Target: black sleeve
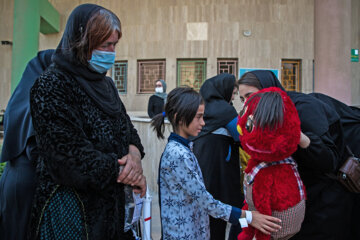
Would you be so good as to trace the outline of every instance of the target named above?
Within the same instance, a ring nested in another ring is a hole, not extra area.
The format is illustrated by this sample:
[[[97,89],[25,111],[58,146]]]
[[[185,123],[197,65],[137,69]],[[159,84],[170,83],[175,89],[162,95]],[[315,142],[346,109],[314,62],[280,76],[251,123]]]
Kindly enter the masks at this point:
[[[126,118],[127,124],[130,128],[130,135],[131,133],[130,140],[130,144],[135,145],[138,149],[140,151],[141,157],[142,159],[145,155],[143,145],[142,146],[141,140],[138,134],[136,129],[134,127],[128,114],[126,114]],[[123,111],[126,113],[126,109],[124,105],[122,104]]]
[[[342,147],[339,148],[336,144],[336,140],[340,138],[340,136],[337,131],[333,131],[336,126],[332,126],[329,131],[322,135],[323,136],[318,136],[311,132],[304,132],[310,139],[310,143],[309,147],[305,149],[298,147],[298,149],[293,155],[294,159],[296,159],[299,165],[311,169],[317,170],[323,172],[335,172],[339,166],[342,161]]]
[[[342,130],[340,119],[336,112],[324,105],[316,99],[314,101],[312,97],[295,103],[295,105],[298,111],[301,123],[301,129],[305,135],[307,135],[310,139],[310,144],[308,148],[304,149],[298,147],[298,150],[293,155],[300,167],[302,166],[311,169],[327,173],[336,171],[341,163],[343,162],[345,141],[343,135],[343,128]]]
[[[53,75],[50,75],[45,78],[40,77],[31,90],[31,112],[40,156],[43,161],[39,162],[37,167],[48,172],[55,183],[64,185],[88,191],[105,189],[111,183],[116,182],[119,167],[116,153],[105,153],[96,149],[92,143],[87,137],[83,130],[80,112],[76,109],[72,103],[76,98],[69,87],[65,86],[64,81]]]

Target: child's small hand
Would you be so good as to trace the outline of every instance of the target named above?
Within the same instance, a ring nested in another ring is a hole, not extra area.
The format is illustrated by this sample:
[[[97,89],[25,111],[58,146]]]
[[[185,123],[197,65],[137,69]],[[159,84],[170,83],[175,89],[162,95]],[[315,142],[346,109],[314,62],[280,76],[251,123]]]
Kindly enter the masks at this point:
[[[282,222],[281,221],[281,220],[272,216],[264,215],[256,211],[251,211],[252,213],[252,222],[249,224],[251,225],[255,228],[266,234],[270,235],[272,232],[276,232],[281,229],[281,226],[277,224]]]

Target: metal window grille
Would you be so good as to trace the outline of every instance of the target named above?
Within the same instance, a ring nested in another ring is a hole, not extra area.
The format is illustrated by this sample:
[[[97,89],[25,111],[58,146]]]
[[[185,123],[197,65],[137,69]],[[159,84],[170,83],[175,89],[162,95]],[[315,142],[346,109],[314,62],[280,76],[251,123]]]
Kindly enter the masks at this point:
[[[127,62],[123,61],[116,61],[113,67],[112,68],[112,77],[114,81],[115,85],[118,90],[119,93],[126,93],[127,91]]]
[[[222,73],[226,73],[233,74],[237,79],[237,70],[238,60],[236,59],[218,59],[217,62],[217,72],[218,74]]]
[[[155,82],[160,79],[166,80],[165,79],[166,65],[166,61],[164,60],[138,60],[138,93],[153,93],[154,91],[155,86]]]
[[[188,86],[193,88],[196,90],[200,90],[200,88],[202,84],[206,79],[206,67],[207,61],[205,60],[192,60],[188,59],[186,60],[178,60],[177,63],[177,86]]]
[[[282,63],[282,67],[281,82],[286,91],[300,91],[300,87],[301,81],[300,82],[301,76],[301,60],[284,60],[283,58]]]

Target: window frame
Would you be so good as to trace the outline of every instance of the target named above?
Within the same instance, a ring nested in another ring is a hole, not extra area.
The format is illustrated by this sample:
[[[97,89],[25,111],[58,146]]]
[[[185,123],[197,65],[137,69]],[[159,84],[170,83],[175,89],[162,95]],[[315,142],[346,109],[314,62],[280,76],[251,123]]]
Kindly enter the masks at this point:
[[[127,94],[127,90],[128,72],[128,61],[126,60],[119,60],[115,61],[114,65],[111,69],[111,76],[113,80],[119,94]],[[124,77],[125,75],[124,84],[124,91],[120,91],[117,85],[117,80],[115,75],[116,73],[116,64],[123,65],[124,63],[125,71]]]
[[[202,63],[202,80],[198,87],[194,87],[193,84],[190,87],[194,88],[197,91],[199,91],[201,86],[205,81],[207,77],[207,59],[205,58],[197,58],[191,59],[193,58],[179,59],[181,58],[177,59],[176,67],[177,75],[176,73],[177,78],[176,80],[176,84],[179,88],[181,86],[185,86],[181,81],[181,69],[180,69],[182,64],[180,63],[193,62],[196,69],[196,63]]]
[[[166,59],[138,59],[137,62],[137,89],[136,93],[139,94],[149,94],[154,93],[154,89],[155,83],[157,80],[162,79],[166,82]],[[141,80],[142,72],[141,74],[143,64],[148,64],[162,63],[162,69],[163,75],[157,77],[151,80],[153,86],[147,90],[142,90],[142,85],[146,85],[141,83],[142,79]]]

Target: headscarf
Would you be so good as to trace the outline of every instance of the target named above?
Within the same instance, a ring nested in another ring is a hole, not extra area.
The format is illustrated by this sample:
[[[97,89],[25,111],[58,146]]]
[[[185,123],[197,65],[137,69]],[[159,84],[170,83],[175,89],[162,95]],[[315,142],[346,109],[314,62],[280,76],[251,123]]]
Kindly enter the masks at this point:
[[[284,91],[286,91],[285,90],[276,76],[272,71],[266,70],[256,70],[250,72],[255,75],[260,82],[263,88],[273,87],[277,87]]]
[[[200,133],[198,137],[205,135],[221,127],[225,126],[238,115],[236,110],[230,103],[232,95],[235,85],[235,76],[227,73],[223,73],[206,80],[203,84],[200,89],[200,93],[205,101],[205,110],[204,117],[205,125]]]
[[[51,57],[55,50],[47,50],[45,51],[40,51],[35,58],[29,61],[18,85],[14,91],[8,103],[4,116],[4,134],[1,158],[1,162],[11,161],[21,155],[26,148],[27,144],[29,138],[35,135],[30,111],[30,90],[36,80],[40,75],[51,63]]]
[[[87,23],[94,14],[105,8],[94,4],[82,4],[75,8],[70,15],[67,22],[64,33],[52,59],[54,63],[67,72],[75,79],[99,108],[112,117],[119,117],[121,110],[121,102],[116,88],[111,78],[105,76],[106,73],[101,74],[91,70],[77,59],[74,47],[80,40],[82,38],[86,28]]]
[[[329,130],[329,126],[334,123],[340,119],[339,115],[330,107],[326,104],[315,98],[307,94],[302,93],[298,92],[286,92],[292,100],[299,114],[301,122],[301,128],[303,132],[310,132],[314,133],[319,136],[321,136]],[[257,70],[250,72],[255,75],[263,88],[274,87],[278,87],[285,91],[285,90],[273,72],[266,70]]]
[[[161,79],[157,81],[160,81],[163,87],[163,93],[157,93],[157,92],[153,95],[155,95],[163,99],[165,103],[166,101],[167,96],[166,89],[167,87],[165,81]]]

